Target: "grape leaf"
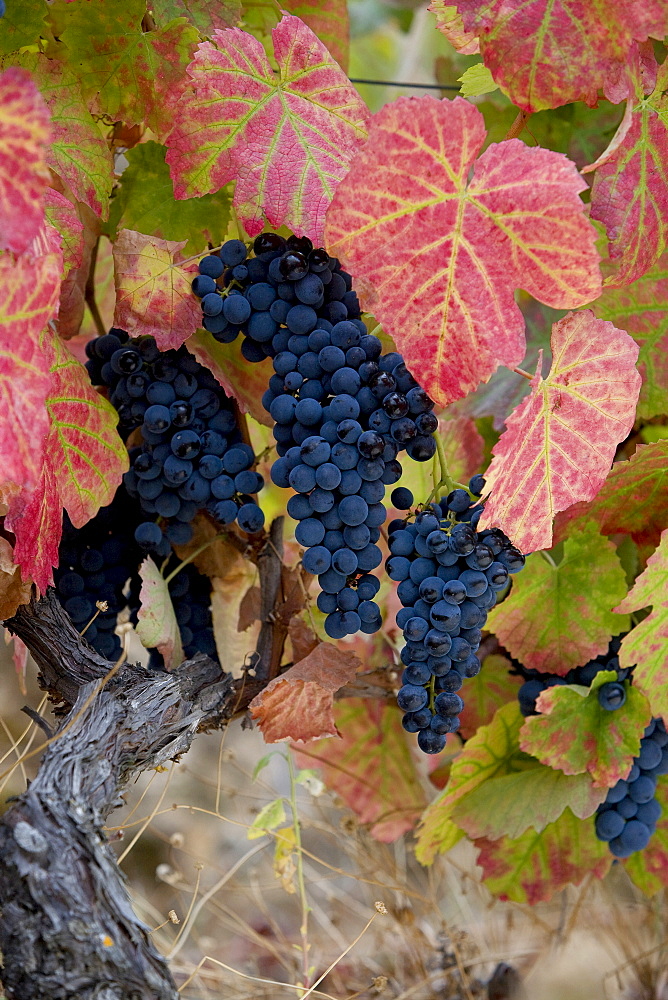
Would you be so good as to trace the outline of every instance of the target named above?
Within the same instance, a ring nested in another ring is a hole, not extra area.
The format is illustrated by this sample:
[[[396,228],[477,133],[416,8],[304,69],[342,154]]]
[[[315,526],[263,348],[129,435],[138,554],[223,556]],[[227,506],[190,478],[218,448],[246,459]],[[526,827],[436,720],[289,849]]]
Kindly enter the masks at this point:
[[[239,20],[241,13],[241,5],[240,0],[152,0],[151,9],[158,26],[162,26],[176,17],[187,17],[196,28],[204,35],[210,35],[212,30],[216,28],[221,29],[234,26]]]
[[[75,250],[71,245],[71,239],[74,234],[65,229],[68,220],[74,225],[76,219],[82,227],[79,246],[80,262],[71,269],[64,279],[61,288],[60,302],[57,325],[59,335],[66,340],[74,338],[80,330],[86,309],[85,295],[93,251],[96,250],[95,275],[95,299],[103,325],[108,329],[112,324],[115,295],[110,314],[106,308],[106,284],[105,263],[103,255],[105,245],[109,247],[108,242],[98,243],[102,220],[80,201],[77,213],[70,219],[68,209],[64,209],[53,222],[63,227],[63,246],[66,257]],[[87,360],[85,353],[76,355],[76,345],[70,344],[71,349],[83,364]],[[50,217],[49,198],[47,193],[46,210],[47,218]],[[89,337],[84,334],[83,347]],[[110,284],[113,292],[113,271]],[[97,328],[91,334],[97,336]],[[108,323],[104,320],[108,314]]]
[[[579,526],[593,519],[597,523],[602,534],[610,535],[620,533],[629,534],[637,544],[658,545],[660,532],[665,525],[665,512],[668,507],[668,441],[664,440],[648,445],[638,445],[635,452],[628,461],[615,462],[605,482],[596,497],[590,502],[577,504],[560,514],[555,525],[555,539],[560,542],[572,529],[571,524]]]
[[[69,50],[69,62],[75,69],[92,112],[131,124],[145,122],[159,137],[169,131],[173,125],[174,105],[186,83],[186,68],[193,54],[199,36],[195,28],[180,17],[153,31],[142,31],[142,20],[146,12],[145,0],[90,0],[85,4],[55,4],[60,38]]]
[[[0,620],[4,620],[13,616],[19,606],[29,602],[31,594],[32,581],[23,582],[19,567],[14,563],[12,547],[7,539],[0,535]]]
[[[304,659],[270,682],[264,690],[254,698],[249,707],[252,717],[257,721],[266,742],[294,741],[304,743],[340,734],[333,716],[333,695],[340,688],[353,679],[361,662],[355,655],[341,650],[333,644],[324,642],[320,644]]]
[[[551,547],[553,516],[578,501],[594,498],[608,475],[618,442],[626,437],[633,425],[641,378],[635,367],[639,349],[630,336],[607,322],[595,318],[589,309],[565,317],[553,325],[552,342],[553,363],[546,379],[542,379],[539,368],[531,383],[532,391],[507,420],[507,428],[492,451],[494,457],[484,477],[491,495],[480,523],[485,526],[499,525],[524,552]]]
[[[617,264],[616,272],[605,281],[610,285],[625,285],[635,281],[652,267],[666,247],[668,236],[666,209],[668,205],[668,177],[664,168],[668,154],[668,97],[668,62],[659,68],[654,92],[645,97],[640,87],[630,98],[632,110],[629,121],[623,122],[609,149],[588,170],[596,170],[591,196],[591,217],[603,223],[608,234],[610,259]]]
[[[149,334],[154,336],[161,350],[176,348],[195,332],[201,320],[201,308],[191,289],[191,281],[198,272],[197,260],[182,264],[182,251],[186,241],[173,242],[152,237],[129,230],[121,230],[113,247],[115,270],[116,300],[114,324],[134,336]]]
[[[470,739],[481,726],[489,724],[497,710],[507,703],[516,699],[519,688],[523,682],[523,678],[507,673],[512,664],[505,656],[492,654],[485,657],[480,674],[466,682],[464,690],[464,708],[460,715],[460,727],[459,731],[464,739]]]
[[[116,430],[118,415],[110,403],[92,388],[85,368],[71,355],[66,345],[47,328],[41,338],[42,356],[49,366],[50,380],[44,404],[49,423],[41,469],[41,479],[33,490],[24,489],[17,503],[12,505],[6,523],[16,536],[15,556],[25,578],[30,575],[43,593],[53,581],[52,567],[58,564],[58,548],[62,531],[62,507],[66,509],[75,527],[80,527],[93,517],[101,507],[110,503],[128,465],[127,451]]]
[[[457,9],[457,5],[448,3],[444,0],[432,0],[427,9],[435,15],[438,28],[457,51],[465,55],[477,54],[480,50],[478,39],[473,32],[467,32],[464,27],[461,15]]]
[[[514,367],[524,355],[524,320],[514,298],[514,289],[521,286],[540,301],[556,307],[572,307],[588,302],[601,292],[594,229],[585,216],[579,194],[584,185],[574,166],[563,155],[539,148],[530,149],[516,139],[492,145],[476,160],[485,139],[484,116],[459,96],[452,101],[423,98],[401,98],[371,117],[369,138],[335,195],[327,215],[327,245],[356,279],[366,306],[394,339],[413,373],[436,401],[445,406],[490,377],[500,363]]]
[[[668,687],[666,683],[668,668],[668,527],[662,533],[659,546],[649,558],[645,569],[635,582],[632,588],[615,610],[622,612],[630,612],[651,606],[651,613],[623,638],[619,656],[621,665],[626,667],[635,665],[634,675],[634,685],[646,695],[655,716],[661,716],[668,721]]]
[[[662,258],[643,276],[635,280],[631,286],[605,290],[602,296],[592,304],[593,311],[602,319],[613,322],[617,327],[626,330],[639,345],[638,367],[643,380],[637,410],[638,417],[649,418],[659,415],[668,414],[668,254],[664,254]]]
[[[479,851],[477,862],[483,869],[483,881],[492,894],[504,900],[533,904],[548,900],[560,889],[571,883],[578,885],[588,874],[602,879],[612,863],[612,857],[607,844],[597,839],[592,820],[578,820],[567,808],[558,819],[540,832],[530,829],[516,839],[504,838],[497,840],[482,839],[474,842]]]
[[[261,400],[272,372],[272,366],[269,360],[250,365],[242,358],[237,344],[219,344],[210,333],[200,329],[186,341],[186,346],[202,365],[209,368],[228,396],[235,399],[241,411],[250,414],[256,420],[266,426],[273,427],[273,421],[263,406]]]
[[[602,670],[594,679],[590,688],[579,685],[553,686],[542,693],[537,702],[538,716],[527,718],[520,734],[520,747],[546,765],[572,775],[588,772],[595,787],[608,788],[627,775],[640,748],[640,739],[652,716],[647,700],[635,686],[626,685],[627,700],[622,707],[614,711],[607,711],[599,705],[598,690],[603,684],[618,679],[615,671]]]
[[[497,89],[497,85],[494,81],[488,68],[483,63],[479,63],[467,68],[463,74],[458,80],[461,84],[460,91],[461,97],[475,97],[490,93]]]
[[[20,65],[30,72],[45,101],[51,117],[52,141],[47,154],[47,163],[69,187],[77,200],[85,203],[99,216],[106,218],[109,210],[109,198],[113,181],[113,157],[103,132],[93,118],[84,101],[78,77],[69,66],[41,54],[25,53],[19,57]]]
[[[323,781],[355,814],[361,824],[368,826],[371,836],[384,843],[391,843],[410,830],[427,803],[398,709],[384,701],[366,698],[347,698],[335,704],[334,715],[335,721],[342,734],[341,738],[321,741],[317,747],[295,748],[297,761],[301,767],[318,767],[322,772]]]
[[[45,402],[51,383],[49,360],[40,347],[40,332],[57,311],[60,286],[60,268],[51,256],[39,257],[26,266],[26,261],[14,263],[9,256],[0,256],[0,341],[2,348],[0,359],[0,453],[2,457],[0,484],[14,494],[19,488],[32,489],[39,483],[42,466],[45,442],[49,425]]]
[[[46,456],[55,476],[61,503],[66,508],[74,527],[80,527],[93,517],[101,507],[110,504],[128,466],[127,450],[116,429],[118,414],[114,407],[92,387],[86,370],[74,357],[60,338],[43,338],[43,349],[50,360],[52,383],[45,402],[50,422],[50,428],[46,446]]]
[[[349,18],[346,0],[284,0],[282,5],[285,10],[299,18],[311,29],[326,46],[333,57],[344,71],[348,71],[349,41]]]
[[[248,233],[253,236],[263,229],[263,212],[273,226],[286,225],[300,235],[309,235],[317,244],[322,241],[324,213],[359,144],[366,138],[367,108],[321,41],[295,16],[285,15],[272,33],[279,74],[275,74],[259,40],[237,28],[212,32],[213,43],[203,42],[188,70],[193,86],[182,95],[176,110],[176,125],[167,140],[169,163],[177,199],[207,194],[236,179],[234,208]]]
[[[0,33],[0,54],[4,55],[36,42],[40,36],[47,36],[46,20],[49,9],[44,0],[21,0],[8,4],[2,19],[2,29]]]
[[[184,253],[188,255],[204,252],[207,242],[218,245],[230,222],[231,191],[225,190],[199,198],[175,200],[168,166],[165,162],[165,147],[153,141],[146,141],[125,153],[129,163],[123,173],[112,203],[110,215],[110,229],[120,227],[169,240],[185,240]]]
[[[431,864],[438,853],[448,850],[459,839],[451,817],[457,804],[475,789],[496,776],[510,773],[515,769],[519,752],[518,737],[523,720],[516,702],[511,702],[499,709],[489,724],[481,727],[468,741],[452,765],[449,781],[442,793],[428,806],[423,815],[417,832],[416,857],[423,864]]]
[[[659,0],[634,0],[613,6],[604,0],[591,0],[584,4],[579,0],[527,0],[521,3],[508,3],[502,0],[458,0],[456,5],[466,31],[478,36],[482,55],[494,78],[518,107],[529,113],[581,100],[592,106],[596,105],[600,87],[612,99],[627,71],[627,65],[635,50],[635,42],[644,41],[650,36],[662,39],[668,29],[665,7]]]
[[[16,253],[23,252],[37,234],[44,218],[43,195],[50,180],[46,160],[46,149],[51,137],[48,108],[28,72],[18,67],[9,67],[0,76],[0,249],[8,249]]]
[[[656,797],[661,805],[663,812],[647,847],[641,851],[635,853],[624,861],[624,865],[630,877],[641,890],[648,895],[654,895],[668,885],[668,785],[664,779],[658,779]]]
[[[536,554],[530,556],[523,571],[513,578],[513,587],[507,599],[488,614],[488,625],[508,651],[526,667],[563,676],[571,669],[606,651],[611,637],[629,628],[629,617],[611,612],[626,592],[626,578],[612,542],[598,534],[594,524],[588,522],[584,527],[572,531],[565,541],[563,557],[557,566]]]
[[[165,669],[169,670],[173,669],[183,662],[184,656],[179,630],[167,582],[152,559],[147,556],[142,563],[139,570],[141,579],[140,602],[136,630],[143,645],[147,648],[157,648],[163,657]]]
[[[72,268],[77,268],[81,265],[83,257],[83,224],[80,219],[75,206],[59,192],[52,188],[48,188],[45,195],[44,205],[46,221],[60,233],[63,258],[63,277],[66,277]]]

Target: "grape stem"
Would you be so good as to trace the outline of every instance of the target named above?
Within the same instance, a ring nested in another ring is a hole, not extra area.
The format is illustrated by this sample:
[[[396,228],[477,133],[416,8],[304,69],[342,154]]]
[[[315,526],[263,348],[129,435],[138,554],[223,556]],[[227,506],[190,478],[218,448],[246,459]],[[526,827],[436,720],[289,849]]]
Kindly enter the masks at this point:
[[[199,546],[188,556],[179,563],[165,579],[165,583],[169,584],[182,569],[196,558],[213,543],[229,534],[226,530],[217,534]]]
[[[456,489],[464,489],[472,500],[476,501],[478,498],[471,493],[467,486],[452,479],[449,472],[442,440],[437,430],[433,435],[436,446],[436,454],[438,459],[439,473],[440,479],[436,483],[436,456],[435,456],[433,476],[434,482],[434,486],[424,506],[427,507],[441,492],[444,488],[449,493]]]
[[[436,677],[433,673],[430,678],[428,687],[429,697],[429,708],[433,715],[435,713],[435,709],[434,705],[435,701],[435,685]]]

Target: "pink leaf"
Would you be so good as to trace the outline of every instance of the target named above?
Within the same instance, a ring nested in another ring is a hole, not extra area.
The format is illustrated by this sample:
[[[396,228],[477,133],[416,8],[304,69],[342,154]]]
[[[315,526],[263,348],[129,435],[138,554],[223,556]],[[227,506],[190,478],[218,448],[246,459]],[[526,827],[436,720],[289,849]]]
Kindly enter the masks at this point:
[[[663,39],[668,27],[665,5],[661,0],[627,0],[619,5],[601,0],[484,0],[458,0],[456,5],[466,30],[478,36],[484,61],[498,84],[506,91],[514,104],[529,112],[556,107],[579,100],[595,107],[601,87],[611,100],[623,100],[618,94],[637,50],[636,42],[644,42],[650,36]]]
[[[167,141],[169,149],[167,157],[177,199],[218,192],[230,180],[237,180],[234,205],[249,235],[261,232],[264,214],[273,226],[286,225],[300,235],[307,235],[320,244],[326,209],[357,148],[366,136],[367,108],[325,46],[303,22],[291,15],[285,15],[272,33],[279,75],[274,72],[259,40],[237,28],[212,32],[212,42],[202,42],[189,69],[193,87],[184,93],[175,111],[176,126]]]
[[[185,343],[188,349],[202,365],[209,369],[229,397],[235,399],[242,413],[248,413],[257,421],[268,426],[273,426],[273,421],[262,404],[262,396],[273,372],[270,360],[250,365],[243,359],[237,343],[221,344],[216,341],[211,334],[203,330],[199,330]]]
[[[333,716],[333,695],[340,688],[353,679],[361,662],[355,655],[341,650],[329,642],[320,644],[302,660],[271,682],[250,704],[251,715],[257,720],[266,742],[292,741],[302,743],[340,735]]]
[[[427,9],[435,15],[438,29],[456,50],[464,55],[477,54],[480,50],[479,43],[474,33],[466,31],[460,14],[457,10],[457,6],[446,2],[446,0],[433,0]]]
[[[591,199],[591,216],[605,225],[609,240],[610,259],[617,264],[617,271],[606,284],[616,286],[630,284],[643,275],[654,265],[667,245],[668,227],[666,220],[668,201],[668,177],[665,166],[668,159],[668,129],[665,122],[668,112],[668,61],[660,68],[654,92],[646,98],[640,87],[628,97],[632,111],[629,124],[622,122],[623,135],[621,139],[613,138],[613,152],[607,151],[598,163],[591,166],[596,169]]]
[[[335,195],[327,216],[327,241],[330,252],[340,257],[357,282],[366,304],[403,353],[408,367],[437,402],[445,406],[490,377],[499,364],[518,365],[525,351],[524,320],[514,298],[514,288],[523,287],[541,302],[563,309],[587,303],[601,292],[595,231],[585,216],[579,194],[584,185],[573,164],[562,155],[542,148],[528,148],[517,139],[491,145],[475,160],[486,138],[482,113],[460,97],[451,102],[425,97],[400,99],[372,116],[369,143],[361,150]]]
[[[493,459],[486,473],[487,488],[492,493],[480,523],[486,526],[499,525],[524,553],[551,546],[553,516],[580,500],[592,500],[606,479],[619,441],[624,439],[633,425],[641,381],[635,366],[639,349],[630,336],[587,310],[570,314],[553,326],[552,340],[553,363],[549,375],[543,381],[539,370],[532,381],[532,391],[507,420],[507,427],[493,451]]]
[[[198,300],[192,294],[191,281],[198,272],[198,261],[183,264],[180,252],[187,243],[164,240],[128,230],[121,230],[113,247],[115,266],[116,304],[114,324],[134,336],[149,334],[154,336],[161,350],[177,348],[196,331],[201,321],[201,311]]]
[[[42,198],[49,181],[49,175],[46,163],[46,148],[51,138],[48,109],[30,76],[25,70],[11,66],[0,77],[0,249],[8,249],[17,253],[24,251],[38,231],[44,216]]]
[[[63,255],[63,276],[66,277],[70,270],[78,268],[82,264],[84,241],[83,232],[84,228],[75,206],[63,195],[52,188],[48,188],[45,197],[45,212],[47,221],[61,236],[60,245]]]

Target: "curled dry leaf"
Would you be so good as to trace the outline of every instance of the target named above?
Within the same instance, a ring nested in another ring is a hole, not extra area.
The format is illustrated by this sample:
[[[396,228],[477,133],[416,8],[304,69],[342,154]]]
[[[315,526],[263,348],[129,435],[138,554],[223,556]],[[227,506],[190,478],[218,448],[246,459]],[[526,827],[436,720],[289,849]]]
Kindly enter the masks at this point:
[[[266,743],[292,741],[299,743],[340,735],[333,716],[333,696],[336,691],[353,679],[361,663],[357,656],[342,650],[330,643],[320,643],[311,653],[269,684],[250,704],[251,715],[258,722]]]
[[[0,621],[13,616],[20,605],[28,602],[30,597],[32,581],[23,582],[19,567],[13,562],[13,552],[10,543],[4,537],[0,536]]]

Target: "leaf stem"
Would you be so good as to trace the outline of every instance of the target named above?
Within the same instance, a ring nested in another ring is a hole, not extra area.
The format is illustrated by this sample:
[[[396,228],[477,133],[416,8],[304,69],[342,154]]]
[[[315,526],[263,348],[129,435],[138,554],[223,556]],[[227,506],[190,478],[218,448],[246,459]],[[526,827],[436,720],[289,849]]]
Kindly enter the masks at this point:
[[[520,110],[517,115],[510,128],[504,137],[504,141],[518,137],[524,129],[526,123],[531,115],[531,112]]]
[[[511,369],[514,373],[518,374],[531,381],[535,376],[526,371],[518,367],[514,367]]]
[[[302,914],[302,918],[300,927],[302,960],[302,970],[303,986],[307,988],[309,984],[309,968],[308,915],[311,909],[308,902],[305,883],[301,839],[301,831],[297,804],[295,775],[292,757],[288,750],[287,758],[290,780],[290,804],[292,815],[292,823],[295,839],[297,876]]]
[[[92,249],[88,273],[85,286],[84,297],[99,336],[104,336],[107,332],[96,303],[95,294],[95,274],[99,242],[99,237]]]

